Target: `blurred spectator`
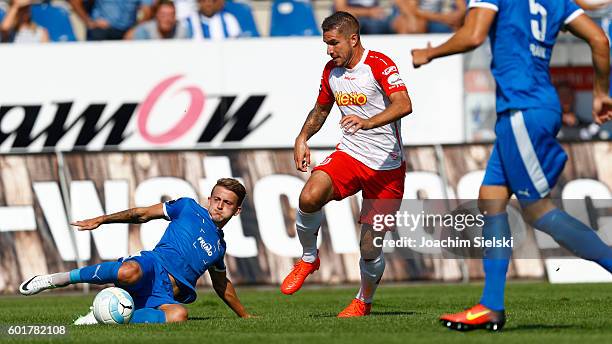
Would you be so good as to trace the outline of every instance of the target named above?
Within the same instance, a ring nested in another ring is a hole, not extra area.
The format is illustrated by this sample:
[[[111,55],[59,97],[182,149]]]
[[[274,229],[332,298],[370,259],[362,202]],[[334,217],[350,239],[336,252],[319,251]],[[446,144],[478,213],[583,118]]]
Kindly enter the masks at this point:
[[[239,23],[234,15],[224,10],[225,0],[199,0],[199,12],[197,16],[192,16],[187,19],[187,29],[189,38],[197,39],[209,39],[218,40],[228,38],[235,38],[240,36],[242,31]]]
[[[466,11],[466,0],[397,0],[397,6],[399,9],[399,14],[393,22],[393,28],[396,33],[448,33],[453,32],[463,25],[463,22]]]
[[[384,34],[391,33],[390,19],[385,9],[381,7],[378,0],[334,0],[334,6],[336,11],[342,11],[349,12],[359,20],[361,34]]]
[[[176,11],[176,18],[179,20],[185,19],[193,15],[197,14],[198,10],[198,5],[197,0],[173,0]]]
[[[188,38],[187,29],[184,22],[178,22],[176,18],[176,11],[174,2],[170,0],[160,0],[153,6],[154,19],[140,24],[126,33],[125,39],[143,40],[156,39],[181,39]]]
[[[562,126],[558,136],[560,139],[569,140],[590,140],[596,138],[607,139],[607,132],[603,131],[600,132],[600,128],[597,124],[584,121],[576,113],[576,101],[575,90],[569,82],[560,82],[556,87],[561,105],[562,115]]]
[[[142,11],[142,19],[146,20],[151,18],[151,6],[154,0],[94,0],[90,15],[83,4],[92,4],[87,0],[69,0],[76,14],[85,22],[87,29],[87,39],[95,41],[100,40],[121,40],[129,29],[136,24],[139,11]]]
[[[0,26],[0,30],[2,34],[2,41],[17,43],[34,43],[49,42],[49,35],[46,29],[37,25],[32,21],[31,8],[32,0],[13,0]]]

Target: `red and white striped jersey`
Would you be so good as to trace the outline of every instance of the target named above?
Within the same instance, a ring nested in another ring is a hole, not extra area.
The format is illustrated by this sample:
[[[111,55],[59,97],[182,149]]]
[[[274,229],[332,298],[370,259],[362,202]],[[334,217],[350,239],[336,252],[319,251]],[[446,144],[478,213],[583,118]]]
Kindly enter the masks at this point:
[[[363,118],[370,118],[384,111],[390,103],[389,97],[393,92],[406,91],[406,87],[401,78],[394,62],[387,56],[378,52],[366,50],[358,64],[353,68],[336,67],[332,60],[324,68],[319,95],[316,101],[320,104],[329,105],[335,101],[341,112],[342,116],[353,114]],[[374,170],[386,170],[398,168],[403,162],[403,157],[400,119],[386,125],[368,130],[360,130],[353,134],[344,132],[337,149],[345,152]]]

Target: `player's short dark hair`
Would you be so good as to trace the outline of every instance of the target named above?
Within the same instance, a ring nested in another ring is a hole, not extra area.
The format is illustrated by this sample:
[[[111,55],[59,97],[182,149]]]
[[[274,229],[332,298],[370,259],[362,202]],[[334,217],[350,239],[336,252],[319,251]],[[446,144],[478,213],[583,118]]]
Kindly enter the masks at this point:
[[[332,30],[336,30],[341,33],[347,36],[350,35],[355,34],[359,35],[360,30],[360,26],[358,20],[354,16],[347,12],[339,11],[329,16],[330,17],[325,18],[321,26],[322,32],[327,32]]]
[[[221,186],[235,193],[238,197],[238,205],[240,206],[246,196],[246,190],[244,186],[237,180],[232,178],[222,178],[217,180],[215,186]],[[214,191],[214,186],[213,189]]]

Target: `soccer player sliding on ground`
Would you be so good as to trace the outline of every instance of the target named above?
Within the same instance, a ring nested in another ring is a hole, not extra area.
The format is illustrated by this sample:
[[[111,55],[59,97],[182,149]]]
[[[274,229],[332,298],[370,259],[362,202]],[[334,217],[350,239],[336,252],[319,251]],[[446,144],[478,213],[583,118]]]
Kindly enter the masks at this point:
[[[479,206],[485,217],[483,235],[487,238],[509,238],[511,234],[505,207],[512,193],[518,198],[525,213],[526,220],[536,228],[550,235],[561,245],[580,257],[595,262],[612,273],[612,250],[588,227],[565,212],[555,207],[550,199],[550,193],[563,169],[567,156],[556,139],[561,123],[560,102],[549,77],[549,65],[553,47],[559,31],[565,28],[588,43],[591,49],[595,76],[593,92],[593,120],[599,124],[612,119],[611,100],[608,96],[610,63],[608,40],[602,30],[571,0],[471,0],[464,26],[442,45],[412,50],[414,67],[419,67],[437,58],[472,50],[482,44],[489,34],[493,59],[491,67],[497,86],[497,106],[496,140],[479,194]],[[504,293],[511,248],[488,248],[483,253],[483,265],[485,273],[485,284],[480,303],[464,312],[442,315],[440,319],[443,325],[456,330],[483,328],[499,331],[505,324]]]
[[[327,53],[332,59],[324,68],[319,94],[313,109],[309,113],[301,131],[295,141],[294,156],[296,168],[305,173],[310,163],[310,153],[307,142],[323,125],[335,101],[342,114],[340,125],[343,131],[343,136],[335,152],[314,168],[300,195],[296,219],[297,232],[304,254],[281,284],[281,291],[285,294],[292,294],[299,290],[307,276],[317,270],[320,264],[317,248],[317,235],[323,216],[321,209],[331,200],[341,200],[362,190],[364,199],[375,200],[391,200],[377,207],[376,202],[364,207],[360,216],[361,230],[360,252],[361,287],[355,299],[337,316],[342,317],[364,316],[369,314],[374,293],[384,271],[385,263],[382,249],[373,246],[373,239],[385,233],[372,230],[373,216],[378,212],[396,212],[403,196],[405,173],[405,163],[402,147],[400,119],[412,112],[412,105],[405,86],[393,61],[382,53],[364,49],[360,40],[358,20],[346,12],[336,12],[322,22],[323,39],[327,47]]]
[[[240,213],[246,190],[236,179],[224,178],[218,180],[211,193],[207,210],[190,198],[183,198],[142,208],[135,208],[109,215],[105,215],[73,223],[80,230],[94,230],[103,224],[116,223],[144,223],[154,219],[166,219],[170,222],[163,236],[152,251],[142,251],[138,254],[120,259],[116,262],[107,262],[85,267],[67,272],[36,276],[22,283],[19,290],[22,295],[33,295],[45,290],[77,283],[105,284],[112,283],[125,290],[133,297],[135,308],[131,323],[158,323],[187,321],[188,317],[187,309],[180,304],[193,302],[197,297],[195,288],[197,279],[208,270],[216,294],[240,317],[250,317],[241,303],[231,282],[226,277],[224,258],[226,247],[222,229],[229,220]],[[77,319],[76,324],[96,324],[93,312]]]

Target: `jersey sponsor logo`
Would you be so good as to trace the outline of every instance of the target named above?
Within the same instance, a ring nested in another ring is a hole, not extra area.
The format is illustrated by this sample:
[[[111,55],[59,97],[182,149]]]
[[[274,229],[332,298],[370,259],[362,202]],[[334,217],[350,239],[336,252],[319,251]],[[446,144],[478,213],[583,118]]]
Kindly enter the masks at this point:
[[[395,66],[390,66],[384,70],[382,74],[386,76],[394,72],[397,73],[398,71],[397,67]]]
[[[200,244],[200,247],[206,252],[208,256],[212,256],[213,254],[212,249],[213,251],[213,249],[212,245],[206,242],[202,237],[198,237],[197,241],[198,240]]]
[[[355,105],[362,106],[367,103],[367,96],[362,93],[350,92],[352,93],[339,92],[335,92],[335,99],[338,106],[346,106]]]

